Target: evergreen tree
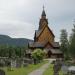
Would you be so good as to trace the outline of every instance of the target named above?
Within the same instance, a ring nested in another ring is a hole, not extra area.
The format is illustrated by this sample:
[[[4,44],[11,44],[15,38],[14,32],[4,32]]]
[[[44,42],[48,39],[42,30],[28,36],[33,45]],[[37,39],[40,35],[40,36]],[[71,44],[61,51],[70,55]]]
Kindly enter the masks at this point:
[[[24,46],[11,46],[7,44],[5,45],[0,45],[0,57],[10,57],[8,58],[17,57],[21,57],[19,58],[24,57],[25,57],[26,51],[27,48]]]
[[[68,35],[66,30],[64,29],[61,30],[60,42],[61,46],[60,47],[61,51],[63,52],[65,57],[68,58],[68,44],[69,46],[68,39]]]
[[[70,39],[70,53],[73,58],[75,58],[75,25],[74,23],[74,28],[72,29],[72,33]]]
[[[15,51],[13,46],[10,46],[9,49],[9,58],[11,58],[15,57]]]

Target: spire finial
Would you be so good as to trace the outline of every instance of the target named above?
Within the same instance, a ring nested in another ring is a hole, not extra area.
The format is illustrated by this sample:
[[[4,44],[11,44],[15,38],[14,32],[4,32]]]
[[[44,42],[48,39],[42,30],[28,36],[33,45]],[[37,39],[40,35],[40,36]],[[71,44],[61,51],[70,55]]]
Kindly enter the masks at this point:
[[[45,16],[46,18],[46,14],[44,8],[44,4],[43,7],[42,16]]]
[[[43,4],[43,11],[45,7],[44,6]]]

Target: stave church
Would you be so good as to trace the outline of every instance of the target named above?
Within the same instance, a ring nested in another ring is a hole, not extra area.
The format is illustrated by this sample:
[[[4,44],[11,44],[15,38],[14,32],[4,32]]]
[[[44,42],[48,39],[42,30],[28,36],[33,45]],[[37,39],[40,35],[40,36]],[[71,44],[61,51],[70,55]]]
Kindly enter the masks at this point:
[[[55,36],[51,29],[49,28],[48,23],[48,19],[46,18],[46,14],[44,8],[43,9],[39,23],[39,26],[38,30],[35,30],[34,41],[33,42],[29,42],[28,46],[31,51],[32,49],[32,51],[36,49],[37,48],[39,48],[46,51],[47,53],[47,57],[50,58],[59,58],[63,57],[63,53],[60,51],[60,47],[59,42],[55,42],[54,38],[55,40]]]

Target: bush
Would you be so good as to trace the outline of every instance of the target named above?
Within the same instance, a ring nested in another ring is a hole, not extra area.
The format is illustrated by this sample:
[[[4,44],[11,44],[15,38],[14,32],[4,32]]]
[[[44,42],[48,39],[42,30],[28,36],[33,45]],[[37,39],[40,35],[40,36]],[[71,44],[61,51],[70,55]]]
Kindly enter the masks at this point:
[[[45,54],[43,50],[39,49],[35,49],[32,53],[32,57],[34,60],[34,64],[39,63],[42,59],[43,61],[44,54]]]

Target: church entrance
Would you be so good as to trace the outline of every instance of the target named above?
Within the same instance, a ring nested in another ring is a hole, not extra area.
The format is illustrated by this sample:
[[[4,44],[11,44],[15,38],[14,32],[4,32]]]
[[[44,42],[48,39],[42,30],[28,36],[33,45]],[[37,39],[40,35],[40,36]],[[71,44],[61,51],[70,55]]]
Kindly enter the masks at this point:
[[[52,57],[51,56],[51,51],[49,50],[47,54],[48,54],[48,58]]]

